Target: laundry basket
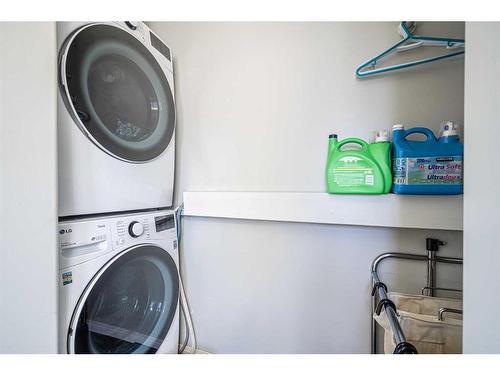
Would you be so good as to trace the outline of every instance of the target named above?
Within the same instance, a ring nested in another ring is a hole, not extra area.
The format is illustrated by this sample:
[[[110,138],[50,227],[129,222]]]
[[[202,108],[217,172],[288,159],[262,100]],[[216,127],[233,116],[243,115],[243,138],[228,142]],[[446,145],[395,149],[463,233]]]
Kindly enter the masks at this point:
[[[388,297],[395,305],[397,309],[398,319],[399,323],[407,341],[415,346],[419,354],[455,354],[462,353],[462,315],[451,312],[446,312],[442,314],[442,320],[439,320],[439,310],[442,308],[462,310],[462,301],[460,300],[399,293],[388,293]],[[384,340],[384,352],[387,354],[393,354],[396,345],[394,341],[393,334],[384,308],[380,315],[374,314],[374,319],[385,329]]]

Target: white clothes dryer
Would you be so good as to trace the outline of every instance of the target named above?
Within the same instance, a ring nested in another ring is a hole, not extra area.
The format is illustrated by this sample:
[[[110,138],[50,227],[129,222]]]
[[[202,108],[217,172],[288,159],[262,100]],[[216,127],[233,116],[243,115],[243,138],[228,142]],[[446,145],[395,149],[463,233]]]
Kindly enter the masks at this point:
[[[59,222],[60,251],[59,256],[59,352],[64,353],[111,353],[115,354],[140,353],[177,353],[179,336],[179,290],[178,255],[175,216],[173,211],[161,210],[127,216],[119,215]]]
[[[142,22],[104,22],[90,23],[58,22],[57,35],[59,56],[58,135],[59,186],[59,216],[63,217],[165,207],[171,207],[174,182],[175,128],[174,80],[171,49]]]

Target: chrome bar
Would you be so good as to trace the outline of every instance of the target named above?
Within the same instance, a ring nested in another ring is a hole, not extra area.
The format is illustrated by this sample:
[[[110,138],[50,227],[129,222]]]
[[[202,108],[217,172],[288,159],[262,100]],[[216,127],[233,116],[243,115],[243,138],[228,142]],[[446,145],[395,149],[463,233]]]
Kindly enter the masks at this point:
[[[438,320],[441,321],[443,320],[443,315],[445,312],[449,312],[459,314],[463,314],[463,312],[462,310],[450,308],[443,307],[439,309],[438,314]]]
[[[437,262],[452,264],[456,264],[460,265],[463,264],[463,260],[462,258],[446,257],[436,256],[435,258]]]
[[[427,261],[427,256],[423,255],[414,254],[400,253],[384,253],[375,258],[375,259],[372,264],[372,272],[377,272],[378,266],[382,260],[389,258],[395,258],[413,260]]]
[[[427,295],[432,297],[434,294],[435,283],[436,269],[435,251],[428,251],[427,254],[427,282],[426,286],[428,287],[427,291]]]
[[[393,333],[396,345],[402,342],[406,342],[406,339],[398,321],[396,311],[390,306],[383,307],[386,312],[388,319],[390,325]],[[388,299],[385,289],[381,285],[377,289],[379,300]],[[381,282],[379,278],[376,271],[372,272],[372,277],[374,281],[374,286],[377,282]]]
[[[431,288],[427,286],[424,286],[426,287],[421,288],[421,295],[424,295],[424,292],[429,289],[431,289],[434,291],[445,291],[461,293],[464,291],[460,289],[444,288],[437,287]]]

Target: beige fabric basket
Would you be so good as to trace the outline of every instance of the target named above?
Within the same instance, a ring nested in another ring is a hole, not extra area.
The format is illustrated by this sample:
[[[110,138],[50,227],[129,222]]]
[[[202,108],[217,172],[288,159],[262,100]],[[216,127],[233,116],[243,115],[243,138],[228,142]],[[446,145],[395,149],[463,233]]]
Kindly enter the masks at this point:
[[[443,317],[443,321],[439,321],[438,316],[439,309],[443,307],[462,310],[462,301],[460,300],[399,293],[392,292],[388,294],[388,298],[393,301],[397,308],[398,318],[400,324],[407,341],[415,346],[419,354],[457,354],[462,353],[462,315],[448,312],[444,313]],[[374,319],[385,329],[384,340],[384,352],[387,354],[392,354],[396,345],[393,338],[393,334],[384,308],[379,317],[374,312]]]

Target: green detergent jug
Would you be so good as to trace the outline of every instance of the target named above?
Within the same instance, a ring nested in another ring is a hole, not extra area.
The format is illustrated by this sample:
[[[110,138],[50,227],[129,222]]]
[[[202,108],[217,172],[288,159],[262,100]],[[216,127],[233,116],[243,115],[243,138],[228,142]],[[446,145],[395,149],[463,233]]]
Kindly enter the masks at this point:
[[[332,134],[329,138],[328,157],[326,171],[327,188],[329,193],[338,194],[385,194],[390,192],[392,184],[390,148],[390,144],[387,132],[376,132],[375,143],[369,144],[362,139],[354,138],[348,138],[339,142],[336,134]],[[360,146],[356,149],[344,147],[353,144]]]

